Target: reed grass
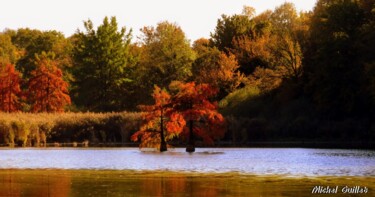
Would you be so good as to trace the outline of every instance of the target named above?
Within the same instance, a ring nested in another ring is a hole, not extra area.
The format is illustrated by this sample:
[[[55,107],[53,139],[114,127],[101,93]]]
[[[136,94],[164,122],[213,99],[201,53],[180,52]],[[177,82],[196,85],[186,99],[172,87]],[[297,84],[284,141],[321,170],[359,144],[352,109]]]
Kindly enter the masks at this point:
[[[138,129],[141,120],[140,113],[129,112],[111,113],[93,113],[89,112],[85,113],[25,113],[21,112],[19,113],[0,113],[0,144],[11,147],[18,146],[28,147],[33,146],[37,147],[46,145],[46,143],[82,143],[86,145],[94,143],[114,143],[129,142],[130,135]]]

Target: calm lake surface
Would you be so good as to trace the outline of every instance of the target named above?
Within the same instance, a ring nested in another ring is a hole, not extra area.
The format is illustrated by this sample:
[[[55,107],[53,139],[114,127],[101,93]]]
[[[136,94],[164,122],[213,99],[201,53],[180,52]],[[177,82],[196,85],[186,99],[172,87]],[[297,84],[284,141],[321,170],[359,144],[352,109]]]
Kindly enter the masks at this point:
[[[141,151],[137,148],[95,149],[71,149],[67,148],[55,149],[31,149],[4,149],[0,150],[0,169],[74,169],[117,170],[156,171],[190,172],[207,173],[217,173],[236,172],[245,174],[260,175],[316,176],[375,176],[375,151],[361,150],[341,150],[319,149],[285,148],[224,148],[210,149],[198,148],[197,152],[190,154],[185,152],[184,148],[178,148],[162,153],[151,151]]]
[[[194,154],[185,153],[185,149],[176,148],[164,153],[144,151],[134,148],[72,149],[74,148],[38,149],[33,148],[25,149],[0,149],[0,196],[129,196],[256,196],[311,196],[314,186],[320,186],[339,187],[336,196],[347,196],[352,194],[343,192],[345,188],[366,188],[367,194],[358,194],[354,196],[375,196],[375,151],[363,150],[344,150],[285,148],[222,148],[210,149],[198,148]]]

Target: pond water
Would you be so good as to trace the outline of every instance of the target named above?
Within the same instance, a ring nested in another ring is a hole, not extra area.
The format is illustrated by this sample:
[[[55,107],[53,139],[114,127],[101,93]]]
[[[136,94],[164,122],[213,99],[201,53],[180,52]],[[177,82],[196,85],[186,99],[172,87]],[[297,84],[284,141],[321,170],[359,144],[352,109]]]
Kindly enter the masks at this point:
[[[0,149],[0,196],[87,196],[216,196],[311,196],[313,189],[318,186],[338,188],[337,196],[348,196],[346,188],[359,188],[366,189],[365,196],[375,196],[375,151],[363,150],[342,150],[287,148],[275,148],[271,149],[259,148],[222,148],[210,149],[198,148],[196,153],[188,154],[184,149],[176,148],[164,153],[149,151],[141,151],[136,148],[75,149],[71,148],[41,149],[31,148],[27,149]]]
[[[27,149],[0,149],[0,169],[55,169],[76,170],[80,169],[93,170],[119,170],[152,171],[187,172],[208,173],[223,173],[234,172],[242,174],[263,175],[306,176],[375,176],[375,151],[364,150],[314,149],[292,148],[218,148],[212,149],[198,148],[197,152],[190,154],[185,152],[185,149],[181,148],[170,149],[170,151],[162,153],[151,151],[141,151],[135,148],[72,149],[74,148],[40,149],[31,148]]]

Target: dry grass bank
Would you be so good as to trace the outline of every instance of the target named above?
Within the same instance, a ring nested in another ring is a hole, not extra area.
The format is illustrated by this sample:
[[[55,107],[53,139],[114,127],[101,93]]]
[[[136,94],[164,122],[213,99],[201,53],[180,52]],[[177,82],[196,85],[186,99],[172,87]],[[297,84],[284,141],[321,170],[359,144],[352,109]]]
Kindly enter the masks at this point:
[[[88,143],[111,143],[128,142],[130,134],[138,129],[140,122],[140,114],[131,112],[122,112],[120,113],[40,113],[36,114],[32,113],[0,113],[0,144],[11,146],[44,146],[48,143],[55,143],[69,142],[74,144],[83,142]]]

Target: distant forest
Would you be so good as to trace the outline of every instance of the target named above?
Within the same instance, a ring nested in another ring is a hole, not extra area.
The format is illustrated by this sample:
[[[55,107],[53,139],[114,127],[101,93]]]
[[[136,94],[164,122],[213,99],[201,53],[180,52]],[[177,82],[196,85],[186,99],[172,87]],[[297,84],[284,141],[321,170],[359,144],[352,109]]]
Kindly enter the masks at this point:
[[[0,33],[0,111],[11,112],[53,113],[58,112],[111,112],[138,111],[138,105],[149,105],[153,103],[152,93],[155,85],[167,91],[174,82],[194,82],[198,84],[207,84],[219,90],[212,100],[218,102],[219,110],[228,120],[228,131],[224,139],[230,139],[238,143],[246,143],[250,141],[289,140],[365,141],[372,143],[375,139],[375,0],[318,0],[312,12],[298,12],[292,3],[285,3],[275,8],[256,15],[255,8],[244,6],[242,13],[232,15],[223,15],[217,21],[216,28],[212,30],[210,38],[203,38],[190,42],[178,24],[165,21],[141,29],[141,36],[137,39],[133,38],[132,30],[124,27],[119,27],[115,17],[106,17],[96,29],[90,20],[84,22],[85,30],[79,30],[73,35],[67,38],[59,31],[43,31],[25,28],[15,30],[7,29]]]

